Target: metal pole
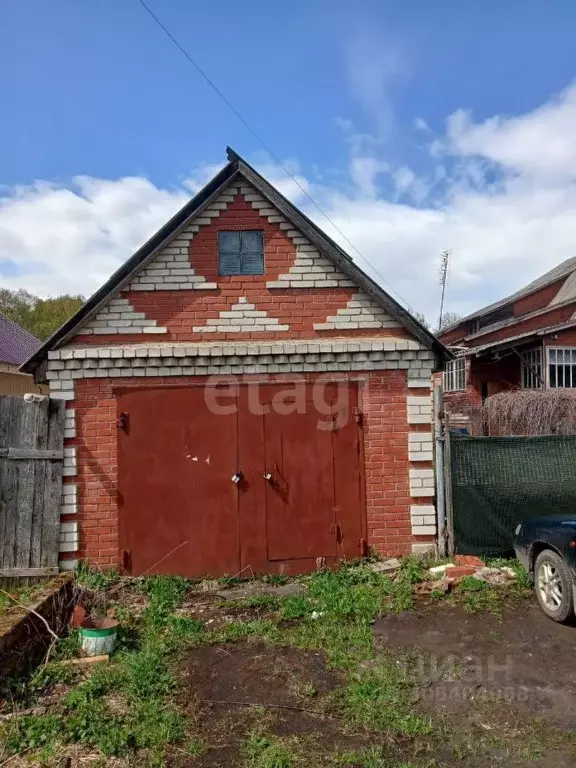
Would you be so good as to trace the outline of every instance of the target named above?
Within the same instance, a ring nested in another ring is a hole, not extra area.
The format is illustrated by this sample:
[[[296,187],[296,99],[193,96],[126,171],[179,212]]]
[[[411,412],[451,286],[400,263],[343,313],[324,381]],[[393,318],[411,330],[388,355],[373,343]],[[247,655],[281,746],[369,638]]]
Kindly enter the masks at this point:
[[[451,451],[451,443],[449,415],[445,413],[444,432],[444,460],[445,482],[445,507],[448,556],[453,557],[455,548],[454,541],[454,515],[452,493]]]
[[[434,385],[434,425],[435,447],[436,494],[438,527],[438,550],[441,557],[446,556],[446,537],[445,533],[446,523],[445,492],[444,447],[444,441],[442,425],[442,385]]]

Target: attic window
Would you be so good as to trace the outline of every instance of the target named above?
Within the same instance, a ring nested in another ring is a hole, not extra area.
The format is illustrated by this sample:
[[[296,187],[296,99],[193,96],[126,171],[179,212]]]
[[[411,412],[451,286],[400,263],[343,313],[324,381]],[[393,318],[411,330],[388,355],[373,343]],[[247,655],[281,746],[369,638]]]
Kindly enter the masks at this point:
[[[218,233],[219,267],[219,275],[260,275],[264,273],[263,231],[249,231],[222,231]]]

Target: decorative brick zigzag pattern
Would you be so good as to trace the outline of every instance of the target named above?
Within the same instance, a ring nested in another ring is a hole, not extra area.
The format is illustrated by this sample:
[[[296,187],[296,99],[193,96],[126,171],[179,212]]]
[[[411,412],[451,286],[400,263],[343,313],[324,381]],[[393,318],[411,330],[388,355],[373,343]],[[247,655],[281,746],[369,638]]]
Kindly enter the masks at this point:
[[[394,320],[380,307],[364,293],[358,291],[348,302],[345,308],[339,309],[335,316],[329,316],[324,323],[314,323],[314,330],[355,330],[369,328],[397,328],[401,325]]]
[[[167,328],[158,326],[156,320],[148,319],[144,313],[136,312],[128,299],[121,297],[114,297],[109,303],[98,312],[96,316],[81,329],[81,333],[85,335],[96,334],[123,334],[127,333],[157,334],[167,333]]]
[[[268,316],[268,312],[258,310],[254,304],[249,303],[246,297],[240,297],[237,303],[230,307],[230,310],[220,312],[218,318],[208,319],[205,326],[198,326],[193,328],[193,332],[220,332],[229,333],[246,331],[253,332],[281,332],[289,330],[289,326],[280,324],[279,320]]]

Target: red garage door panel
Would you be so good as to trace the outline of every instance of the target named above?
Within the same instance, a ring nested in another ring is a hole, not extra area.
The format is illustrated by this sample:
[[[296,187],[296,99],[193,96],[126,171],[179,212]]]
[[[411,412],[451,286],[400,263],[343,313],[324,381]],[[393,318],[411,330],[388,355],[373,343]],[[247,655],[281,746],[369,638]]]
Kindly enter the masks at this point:
[[[311,402],[307,402],[306,413],[296,413],[285,415],[272,412],[265,417],[265,436],[266,470],[271,476],[266,489],[267,552],[269,561],[324,557],[335,557],[337,553],[335,527],[334,472],[330,429],[319,428],[319,418]],[[324,427],[329,426],[324,417]]]
[[[129,392],[118,397],[118,411],[128,414],[127,427],[119,431],[119,489],[121,548],[127,552],[125,559],[132,574],[163,572],[197,578],[210,574],[235,574],[240,570],[238,508],[238,491],[230,479],[237,466],[237,413],[211,412],[205,403],[204,388],[147,389]]]

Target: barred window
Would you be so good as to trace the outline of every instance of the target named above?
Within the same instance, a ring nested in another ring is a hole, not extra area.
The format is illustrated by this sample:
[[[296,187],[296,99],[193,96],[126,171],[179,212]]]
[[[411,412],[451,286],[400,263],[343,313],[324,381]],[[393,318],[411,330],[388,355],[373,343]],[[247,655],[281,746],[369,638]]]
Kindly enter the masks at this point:
[[[576,388],[576,348],[570,347],[566,348],[552,347],[547,349],[548,360],[549,388]]]
[[[252,231],[240,230],[238,231],[222,231],[218,233],[219,263],[219,274],[224,275],[259,275],[264,274],[263,232],[259,231]]]
[[[542,349],[539,347],[533,349],[527,350],[522,353],[522,373],[521,384],[523,388],[532,389],[542,389]]]
[[[443,374],[443,387],[445,392],[464,391],[466,388],[466,357],[461,357],[446,363],[445,370]]]

